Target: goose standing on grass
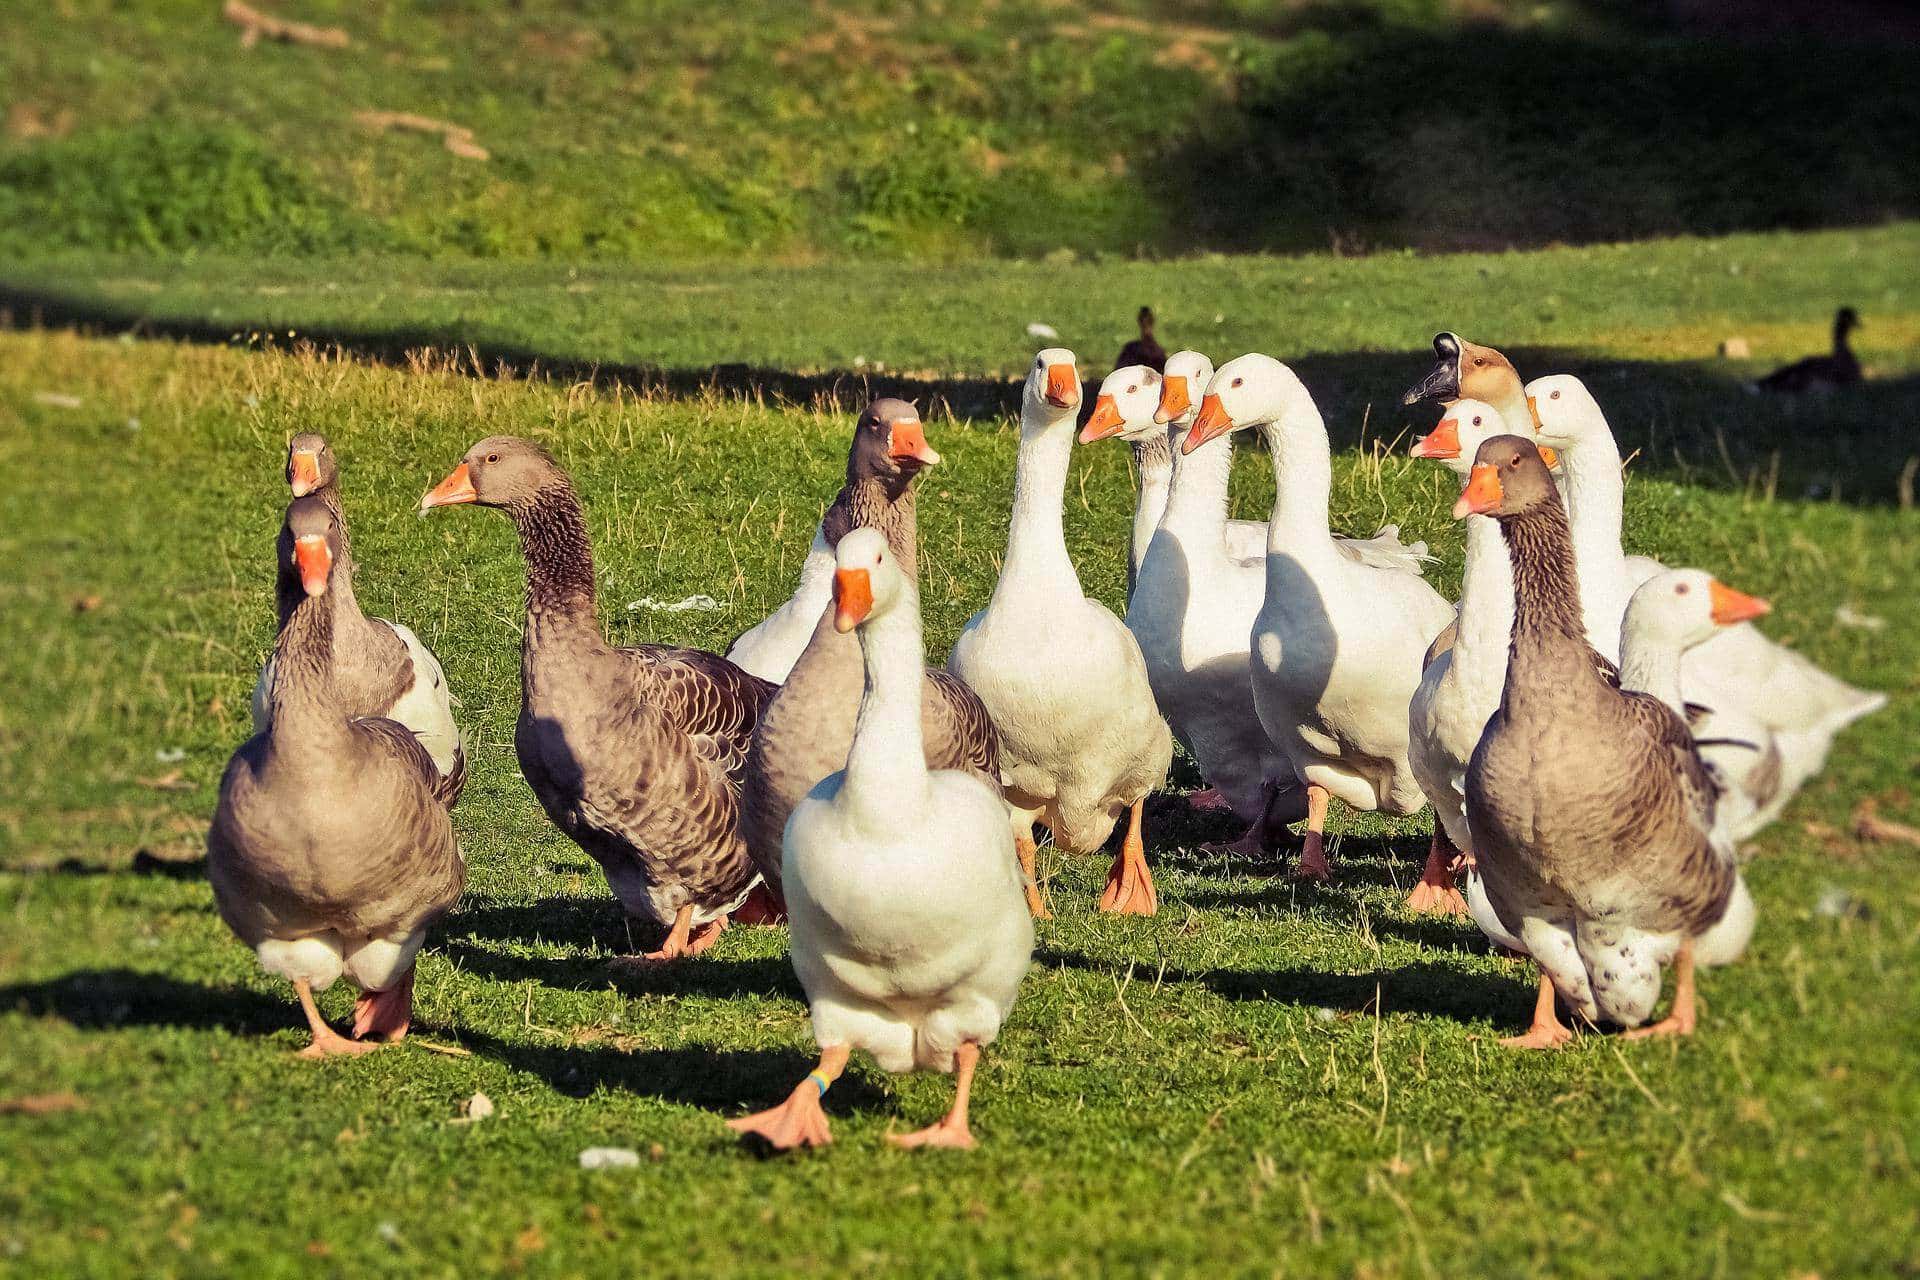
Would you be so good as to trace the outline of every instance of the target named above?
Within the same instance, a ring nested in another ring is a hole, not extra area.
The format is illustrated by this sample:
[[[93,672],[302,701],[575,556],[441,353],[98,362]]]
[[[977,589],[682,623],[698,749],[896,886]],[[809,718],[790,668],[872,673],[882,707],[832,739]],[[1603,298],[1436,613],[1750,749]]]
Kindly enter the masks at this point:
[[[762,714],[754,734],[742,794],[742,828],[750,855],[776,898],[782,888],[782,836],[794,807],[824,778],[845,767],[865,679],[860,641],[836,626],[834,611],[824,607],[816,617],[808,644]],[[918,412],[906,401],[884,398],[870,403],[857,420],[846,464],[846,481],[823,518],[821,540],[835,548],[853,528],[876,528],[888,542],[892,564],[917,585],[916,477],[941,459],[928,444]],[[936,770],[973,770],[997,781],[998,741],[982,701],[959,679],[940,669],[925,671],[921,739],[927,751],[926,767]],[[1028,889],[1036,915],[1045,912],[1036,888]]]
[[[421,509],[469,503],[501,509],[515,522],[525,560],[527,587],[522,656],[522,704],[514,735],[520,770],[552,822],[601,865],[625,912],[667,928],[663,946],[643,958],[660,961],[696,954],[711,946],[759,879],[737,828],[740,784],[753,729],[774,687],[707,651],[663,645],[617,648],[607,643],[598,620],[592,555],[580,501],[568,476],[538,444],[511,437],[488,437],[472,447],[458,466],[422,499]]]
[[[814,632],[815,627],[830,598],[833,569],[833,549],[822,528],[817,526],[792,596],[765,619],[739,636],[726,651],[725,658],[747,673],[776,684],[783,683]]]
[[[1861,324],[1857,312],[1849,306],[1840,308],[1835,315],[1832,332],[1832,350],[1828,354],[1809,357],[1781,368],[1753,383],[1753,390],[1777,393],[1796,393],[1830,390],[1859,383],[1863,377],[1862,367],[1849,345],[1849,334]]]
[[[1195,760],[1208,787],[1195,808],[1229,808],[1249,829],[1228,851],[1258,857],[1274,844],[1278,827],[1305,815],[1305,803],[1286,757],[1269,741],[1253,706],[1248,635],[1264,594],[1264,526],[1258,526],[1263,550],[1258,559],[1232,555],[1227,545],[1227,481],[1231,466],[1231,444],[1223,440],[1172,462],[1173,442],[1187,434],[1178,418],[1198,412],[1181,389],[1169,403],[1167,391],[1200,371],[1188,361],[1205,357],[1185,351],[1170,358],[1164,380],[1142,365],[1116,371],[1103,382],[1092,413],[1079,438],[1083,444],[1110,438],[1159,443],[1169,453],[1172,492],[1146,552],[1124,622],[1140,646],[1155,700],[1177,739]]]
[[[361,715],[342,696],[337,662],[339,613],[328,598],[346,575],[344,534],[322,497],[306,495],[289,506],[279,543],[279,578],[298,593],[275,643],[276,677],[270,684],[266,724],[235,753],[223,775],[208,839],[208,873],[220,914],[234,933],[255,950],[263,968],[292,982],[313,1035],[302,1057],[363,1053],[377,1047],[366,1035],[402,1039],[410,1026],[414,961],[429,926],[454,905],[461,893],[465,872],[442,791],[445,779],[413,730],[389,718]],[[360,989],[351,1041],[330,1029],[313,998],[344,974]]]
[[[1130,811],[1128,831],[1100,902],[1102,911],[1153,915],[1157,904],[1140,830],[1145,797],[1164,782],[1171,761],[1172,737],[1156,706],[1139,645],[1118,617],[1083,593],[1064,539],[1063,502],[1082,392],[1074,355],[1062,347],[1039,351],[1023,386],[1017,473],[1006,556],[990,603],[967,622],[950,656],[948,668],[974,689],[991,714],[1001,741],[1001,773],[1013,814],[1016,845],[1024,870],[1033,878],[1034,822],[1045,821],[1059,847],[1089,853],[1102,846],[1122,811]]]
[[[1139,332],[1138,337],[1124,344],[1115,362],[1115,368],[1137,365],[1145,366],[1158,373],[1164,368],[1167,355],[1154,336],[1155,318],[1150,306],[1142,306],[1136,316]]]
[[[1510,562],[1497,521],[1486,515],[1466,515],[1465,563],[1451,644],[1428,660],[1408,709],[1411,769],[1435,812],[1435,829],[1426,867],[1407,904],[1413,911],[1468,914],[1469,904],[1455,883],[1453,867],[1458,858],[1471,864],[1473,846],[1465,810],[1465,778],[1472,754],[1501,699],[1513,614],[1513,588]],[[1508,432],[1500,412],[1475,399],[1451,402],[1436,429],[1412,445],[1412,457],[1435,460],[1466,482],[1476,451],[1485,440]],[[1519,951],[1518,940],[1503,934],[1485,909],[1475,909],[1476,922],[1497,942]],[[1551,467],[1551,450],[1541,451]]]
[[[295,500],[312,495],[323,504],[337,525],[340,550],[326,604],[334,616],[333,666],[336,694],[352,714],[383,717],[401,723],[414,733],[435,763],[441,795],[452,805],[463,790],[467,764],[464,746],[452,713],[453,698],[440,663],[409,628],[399,623],[365,617],[358,604],[353,583],[355,566],[339,493],[337,460],[324,436],[311,432],[295,434],[288,446],[286,478]],[[265,732],[270,720],[276,665],[271,656],[259,675],[250,700],[254,732]],[[297,577],[282,583],[276,600],[281,629],[305,597]]]
[[[1789,798],[1783,787],[1784,765],[1780,745],[1772,729],[1736,712],[1715,710],[1685,699],[1682,671],[1684,653],[1714,636],[1719,628],[1763,617],[1771,608],[1767,601],[1735,592],[1701,570],[1664,570],[1642,584],[1631,597],[1622,626],[1621,686],[1653,695],[1687,720],[1701,755],[1718,780],[1721,793],[1716,817],[1729,838],[1737,842],[1748,839],[1773,820]]]
[[[1693,967],[1732,959],[1743,950],[1753,924],[1751,899],[1743,892],[1730,842],[1715,831],[1716,788],[1683,720],[1656,697],[1622,690],[1585,636],[1570,528],[1546,463],[1532,443],[1506,434],[1483,442],[1455,513],[1497,517],[1512,561],[1515,592],[1514,622],[1501,703],[1474,754],[1467,776],[1467,809],[1480,870],[1494,910],[1543,970],[1533,1022],[1527,1033],[1502,1042],[1512,1047],[1549,1048],[1571,1039],[1554,1011],[1555,992],[1580,1018],[1639,1029],[1629,1035],[1690,1034],[1695,1024]],[[1669,1017],[1644,1028],[1659,997],[1664,965],[1676,968],[1676,993]]]
[[[1792,650],[1771,641],[1749,623],[1719,628],[1709,639],[1686,651],[1682,661],[1682,685],[1689,699],[1726,715],[1767,727],[1782,753],[1781,804],[1822,767],[1835,737],[1852,722],[1884,706],[1886,695],[1859,690],[1832,676]],[[1528,384],[1527,393],[1538,409],[1541,441],[1559,449],[1576,557],[1580,567],[1583,614],[1591,643],[1610,657],[1617,656],[1625,607],[1633,589],[1665,568],[1656,559],[1622,554],[1621,536],[1624,483],[1618,446],[1597,403],[1578,377],[1553,374]]]
[[[821,1100],[857,1048],[869,1051],[884,1071],[935,1070],[957,1074],[954,1104],[943,1120],[916,1133],[890,1137],[898,1146],[972,1147],[968,1098],[981,1050],[995,1040],[1030,961],[1034,937],[1003,802],[996,788],[975,769],[928,770],[922,732],[925,681],[919,603],[912,573],[898,562],[881,531],[859,527],[838,539],[832,624],[841,634],[856,629],[865,678],[853,738],[843,769],[822,780],[794,809],[784,832],[783,875],[792,922],[791,959],[808,999],[820,1063],[781,1106],[728,1123],[781,1149],[832,1141]]]
[[[1423,654],[1452,619],[1452,607],[1421,577],[1417,567],[1381,567],[1344,548],[1328,529],[1332,458],[1323,420],[1306,388],[1289,368],[1268,356],[1252,352],[1217,370],[1182,449],[1189,455],[1229,431],[1259,429],[1272,454],[1276,495],[1269,531],[1263,601],[1251,633],[1253,696],[1262,725],[1307,790],[1308,826],[1298,873],[1312,878],[1329,879],[1323,836],[1328,803],[1335,797],[1358,809],[1411,815],[1426,803],[1408,760],[1408,705],[1420,679]]]

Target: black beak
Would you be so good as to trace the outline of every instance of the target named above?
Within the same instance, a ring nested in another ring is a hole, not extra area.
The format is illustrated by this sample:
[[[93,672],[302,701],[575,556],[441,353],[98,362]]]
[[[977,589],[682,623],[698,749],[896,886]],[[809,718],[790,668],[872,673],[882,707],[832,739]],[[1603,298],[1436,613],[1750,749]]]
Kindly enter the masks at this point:
[[[1402,406],[1411,406],[1424,401],[1451,401],[1459,398],[1459,370],[1460,348],[1459,341],[1455,335],[1443,332],[1435,337],[1433,344],[1437,361],[1426,377],[1402,395]]]

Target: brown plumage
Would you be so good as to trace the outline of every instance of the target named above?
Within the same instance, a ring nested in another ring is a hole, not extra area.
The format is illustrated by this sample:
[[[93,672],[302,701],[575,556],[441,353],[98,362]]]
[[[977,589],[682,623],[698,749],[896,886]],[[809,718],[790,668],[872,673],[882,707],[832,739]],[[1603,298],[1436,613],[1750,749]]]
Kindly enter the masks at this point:
[[[1581,1017],[1635,1027],[1647,1019],[1659,994],[1661,965],[1678,954],[1691,1026],[1691,944],[1725,916],[1737,879],[1731,850],[1711,839],[1716,792],[1685,723],[1651,695],[1621,691],[1611,665],[1590,649],[1585,634],[1566,514],[1544,463],[1531,442],[1501,435],[1483,443],[1462,507],[1498,517],[1514,567],[1516,611],[1503,698],[1468,766],[1466,800],[1480,871],[1500,923],[1523,940],[1562,999]],[[1548,1027],[1537,1024],[1526,1044],[1557,1040]]]
[[[208,840],[208,870],[220,914],[232,930],[259,953],[263,966],[294,981],[314,1033],[313,1054],[356,1051],[321,1021],[310,997],[344,973],[366,992],[356,1013],[356,1036],[373,1030],[403,1036],[408,1025],[413,959],[428,926],[454,905],[465,874],[433,761],[408,728],[389,719],[359,716],[341,699],[335,674],[336,613],[328,601],[345,565],[340,527],[319,497],[303,497],[290,505],[280,545],[303,596],[276,641],[270,725],[238,749],[225,771]]]
[[[538,445],[507,436],[476,443],[453,474],[423,500],[423,507],[472,502],[505,510],[518,529],[528,574],[522,658],[522,704],[514,739],[521,772],[553,823],[600,863],[627,912],[671,928],[657,959],[695,953],[711,944],[756,880],[738,825],[739,788],[752,732],[774,687],[705,650],[650,644],[618,649],[606,642],[597,616],[593,563],[581,505],[568,477]]]
[[[288,443],[286,480],[296,501],[310,497],[327,511],[334,524],[340,549],[328,592],[321,598],[333,615],[333,678],[336,697],[352,715],[391,717],[422,735],[431,755],[438,755],[436,792],[450,808],[461,796],[467,772],[466,754],[451,717],[450,696],[440,664],[409,631],[390,621],[366,617],[353,590],[356,567],[338,486],[338,463],[324,435],[299,432]],[[305,596],[293,565],[291,536],[283,526],[280,538],[276,593],[276,610],[282,630]],[[270,661],[254,693],[255,731],[265,728],[274,670]]]
[[[1832,350],[1827,354],[1809,357],[1779,369],[1754,383],[1756,389],[1769,392],[1796,393],[1856,384],[1862,380],[1863,371],[1849,344],[1849,335],[1860,323],[1857,312],[1851,307],[1843,307],[1836,312],[1832,332]]]
[[[779,890],[784,827],[795,804],[820,780],[845,767],[865,678],[857,636],[836,631],[831,607],[825,609],[807,646],[768,705],[753,740],[743,797],[746,846],[769,885]],[[870,527],[882,532],[902,573],[914,580],[917,560],[914,478],[939,456],[926,446],[917,411],[903,401],[883,399],[869,405],[856,424],[843,486],[821,523],[830,546],[853,528]],[[931,769],[974,769],[997,781],[998,740],[991,720],[977,696],[955,675],[930,667],[924,684],[922,728],[927,766]]]
[[[1119,369],[1134,365],[1144,365],[1157,372],[1163,372],[1168,354],[1157,341],[1154,334],[1155,318],[1150,307],[1142,306],[1136,316],[1140,335],[1124,345],[1114,363],[1114,368]]]

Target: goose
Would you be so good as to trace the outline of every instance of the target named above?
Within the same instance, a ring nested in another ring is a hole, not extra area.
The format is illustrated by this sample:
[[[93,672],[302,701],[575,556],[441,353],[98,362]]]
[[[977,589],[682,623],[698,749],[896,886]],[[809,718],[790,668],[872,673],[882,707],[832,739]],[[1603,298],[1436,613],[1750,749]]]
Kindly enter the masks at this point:
[[[1485,909],[1472,910],[1457,886],[1452,869],[1457,857],[1471,865],[1473,845],[1465,814],[1465,777],[1471,755],[1500,700],[1513,614],[1513,591],[1510,564],[1497,522],[1483,515],[1466,516],[1465,563],[1451,644],[1427,660],[1409,706],[1409,765],[1435,813],[1435,830],[1426,866],[1407,903],[1412,911],[1472,915],[1492,939],[1516,951],[1521,947]],[[1493,406],[1469,398],[1451,402],[1439,424],[1410,448],[1412,457],[1434,460],[1466,480],[1476,450],[1487,438],[1508,433],[1504,418]],[[1541,450],[1550,467],[1555,461],[1550,449]]]
[[[1227,547],[1227,481],[1231,463],[1231,443],[1222,441],[1174,461],[1171,439],[1187,435],[1178,418],[1198,413],[1182,391],[1169,403],[1167,388],[1177,386],[1184,357],[1206,358],[1186,351],[1170,357],[1165,380],[1144,366],[1117,370],[1102,383],[1090,418],[1078,437],[1083,444],[1110,438],[1158,443],[1168,455],[1173,490],[1147,549],[1124,621],[1140,647],[1155,700],[1178,741],[1195,760],[1208,786],[1195,808],[1229,808],[1249,829],[1225,851],[1257,857],[1271,847],[1277,826],[1304,817],[1304,802],[1286,757],[1270,743],[1253,708],[1248,636],[1264,594],[1264,557],[1237,556]],[[1265,526],[1256,526],[1264,546]]]
[[[1138,365],[1146,366],[1157,373],[1163,369],[1167,358],[1166,353],[1154,336],[1155,317],[1150,307],[1142,305],[1136,317],[1140,335],[1124,345],[1115,361],[1116,368]]]
[[[766,618],[736,638],[724,656],[743,671],[775,684],[783,683],[811,637],[830,596],[834,561],[832,548],[823,531],[818,525],[801,567],[794,594]]]
[[[422,497],[421,510],[470,503],[504,510],[517,528],[526,566],[526,613],[522,650],[522,703],[514,735],[520,770],[551,821],[600,864],[625,912],[667,929],[663,945],[641,959],[658,962],[698,954],[710,947],[759,880],[738,829],[739,789],[752,731],[774,687],[707,651],[663,645],[610,646],[597,615],[593,561],[582,508],[570,478],[538,444],[498,435],[477,442],[447,477]]]
[[[1413,569],[1371,564],[1343,549],[1328,528],[1332,457],[1323,421],[1308,391],[1291,369],[1263,353],[1249,353],[1217,370],[1182,448],[1188,455],[1231,430],[1259,429],[1272,455],[1276,495],[1269,531],[1263,601],[1251,633],[1253,697],[1261,723],[1307,790],[1307,832],[1297,872],[1316,879],[1329,879],[1323,832],[1329,800],[1338,798],[1355,808],[1411,815],[1426,803],[1408,760],[1408,705],[1420,678],[1423,653],[1452,620],[1452,607]]]
[[[413,730],[392,719],[361,714],[342,695],[336,645],[340,615],[327,598],[343,583],[347,561],[344,531],[323,497],[309,494],[289,505],[279,544],[280,571],[298,591],[275,643],[276,667],[265,725],[235,752],[223,774],[207,844],[207,868],[219,914],[235,935],[254,950],[263,969],[292,983],[313,1037],[300,1057],[363,1053],[378,1047],[367,1035],[402,1039],[410,1027],[414,961],[428,928],[456,903],[464,884],[464,867],[441,790],[444,776]],[[313,999],[344,975],[360,989],[351,1041],[331,1029]]]
[[[409,727],[432,758],[441,780],[439,789],[451,806],[463,791],[467,767],[465,748],[452,712],[454,701],[440,663],[409,627],[383,619],[368,618],[361,610],[354,592],[354,561],[338,488],[338,463],[327,439],[319,433],[305,432],[294,435],[287,446],[286,479],[294,499],[316,496],[339,526],[340,554],[326,606],[334,613],[334,676],[338,695],[353,714],[386,717]],[[271,655],[257,678],[249,703],[255,733],[265,732],[269,724],[276,667]],[[282,581],[276,600],[281,628],[304,597],[296,576]]]
[[[947,666],[979,695],[1000,734],[1000,766],[1020,859],[1031,875],[1034,822],[1045,821],[1059,846],[1074,852],[1099,850],[1122,812],[1130,812],[1127,834],[1109,875],[1100,910],[1151,916],[1158,906],[1140,832],[1145,796],[1164,783],[1172,756],[1172,736],[1157,707],[1138,643],[1116,615],[1083,593],[1064,540],[1063,501],[1082,390],[1073,352],[1061,347],[1039,351],[1023,385],[1018,463],[1006,555],[992,597],[963,627]]]
[[[1722,787],[1716,817],[1732,841],[1745,841],[1773,820],[1789,798],[1782,788],[1783,762],[1780,744],[1770,728],[1737,713],[1710,709],[1683,697],[1682,660],[1686,651],[1712,637],[1722,627],[1762,617],[1771,610],[1767,601],[1732,590],[1700,569],[1666,570],[1644,581],[1632,595],[1622,625],[1620,678],[1623,688],[1651,694],[1687,719],[1700,753]]]
[[[824,608],[814,621],[811,637],[781,687],[767,703],[754,733],[742,791],[742,830],[749,853],[775,899],[782,888],[782,835],[792,811],[820,780],[844,767],[853,738],[864,678],[859,641],[835,627],[833,610]],[[883,397],[866,407],[857,421],[846,464],[846,481],[822,521],[822,541],[834,547],[854,528],[878,528],[891,546],[892,563],[911,577],[916,575],[917,549],[914,479],[941,459],[929,445],[918,412],[906,401]],[[927,748],[926,767],[937,770],[971,769],[997,780],[998,745],[993,724],[979,698],[962,681],[941,669],[926,671],[921,739]],[[1029,890],[1036,914],[1046,911],[1035,887]]]
[[[727,1122],[738,1133],[757,1135],[777,1149],[828,1144],[832,1135],[820,1101],[859,1048],[889,1074],[928,1069],[957,1075],[954,1102],[944,1119],[913,1134],[889,1136],[902,1147],[972,1147],[968,1098],[981,1051],[995,1040],[1030,962],[1035,937],[1003,800],[996,786],[975,769],[928,769],[922,734],[926,678],[915,576],[880,530],[861,526],[843,534],[836,547],[833,625],[840,634],[855,630],[864,676],[855,732],[842,769],[821,780],[795,807],[783,833],[783,877],[791,919],[791,959],[807,998],[820,1057],[816,1067],[778,1107]]]
[[[1718,628],[1713,637],[1688,650],[1682,660],[1682,683],[1689,700],[1770,729],[1781,752],[1783,801],[1821,768],[1836,736],[1851,723],[1885,705],[1885,695],[1859,690],[1832,676],[1793,651],[1771,641],[1749,623]],[[1618,447],[1598,405],[1578,377],[1551,374],[1526,386],[1541,423],[1538,439],[1559,449],[1577,561],[1580,565],[1582,608],[1591,644],[1610,658],[1618,656],[1622,621],[1631,591],[1664,568],[1656,559],[1624,556],[1620,542],[1624,485]]]
[[[1531,441],[1504,434],[1482,442],[1454,516],[1489,515],[1498,519],[1514,572],[1514,621],[1501,702],[1473,755],[1467,774],[1467,810],[1478,866],[1493,907],[1505,928],[1520,937],[1543,973],[1530,1030],[1501,1042],[1511,1047],[1551,1048],[1572,1038],[1555,1013],[1556,993],[1582,1020],[1615,1022],[1634,1037],[1694,1031],[1694,965],[1727,961],[1744,949],[1754,918],[1729,842],[1715,833],[1715,785],[1682,718],[1656,697],[1621,689],[1586,637],[1567,515],[1544,460]],[[1670,1015],[1648,1026],[1669,962],[1677,973]]]
[[[1533,411],[1513,363],[1498,350],[1469,342],[1453,332],[1441,332],[1433,338],[1435,362],[1429,373],[1402,396],[1403,407],[1426,401],[1441,403],[1470,399],[1492,406],[1513,431],[1524,431],[1534,425]]]
[[[1855,309],[1847,305],[1835,313],[1832,331],[1832,349],[1829,354],[1812,356],[1780,368],[1752,384],[1752,390],[1777,393],[1796,393],[1827,390],[1859,383],[1863,376],[1861,365],[1849,346],[1849,334],[1861,324]]]

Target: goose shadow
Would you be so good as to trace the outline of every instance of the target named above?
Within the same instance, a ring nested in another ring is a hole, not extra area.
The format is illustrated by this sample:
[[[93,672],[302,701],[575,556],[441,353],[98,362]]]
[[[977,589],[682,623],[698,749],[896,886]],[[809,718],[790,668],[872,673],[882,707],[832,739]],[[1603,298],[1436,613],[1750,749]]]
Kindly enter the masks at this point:
[[[305,1022],[290,992],[284,1001],[245,988],[212,986],[181,980],[167,975],[122,968],[77,970],[49,980],[0,986],[0,1010],[16,1010],[40,1017],[56,1017],[79,1029],[119,1030],[131,1027],[174,1027],[258,1035],[305,1027]]]
[[[466,973],[506,984],[533,982],[557,990],[599,990],[611,986],[628,997],[667,996],[704,996],[721,999],[749,996],[781,996],[804,1002],[805,998],[786,956],[729,958],[708,953],[656,965],[624,956],[612,961],[603,956],[531,957],[511,954],[456,938],[444,941],[442,951]]]

